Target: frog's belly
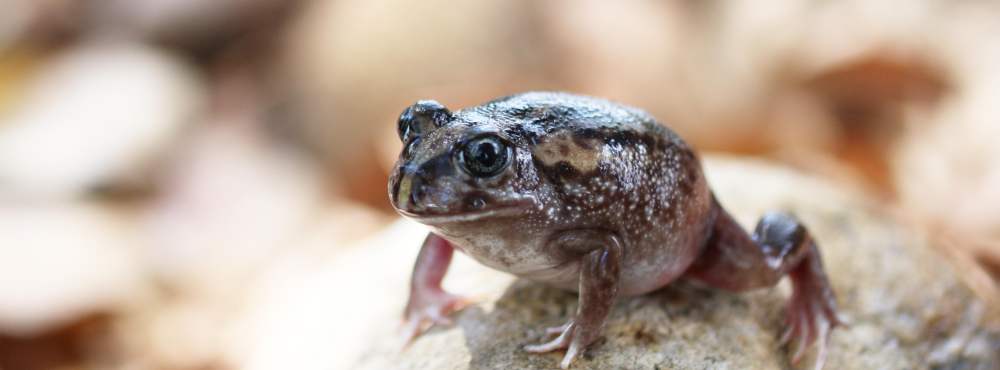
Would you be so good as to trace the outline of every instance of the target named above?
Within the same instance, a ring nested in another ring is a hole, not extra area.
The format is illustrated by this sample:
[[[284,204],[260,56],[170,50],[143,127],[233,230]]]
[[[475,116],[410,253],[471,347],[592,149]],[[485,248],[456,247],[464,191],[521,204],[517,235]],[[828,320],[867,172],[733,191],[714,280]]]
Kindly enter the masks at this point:
[[[445,233],[444,237],[453,243],[461,251],[481,264],[496,270],[507,272],[517,276],[544,282],[553,282],[565,280],[571,271],[579,271],[572,261],[564,261],[549,253],[539,241],[542,237],[529,237],[515,238],[508,236],[502,237],[489,233],[450,236]]]
[[[623,296],[639,295],[653,291],[662,287],[677,279],[684,271],[684,267],[678,267],[667,264],[658,266],[643,266],[639,268],[627,268],[622,272],[619,294]],[[513,273],[519,277],[549,285],[566,290],[579,291],[579,277],[580,265],[578,260],[565,265],[528,272]]]
[[[645,234],[644,238],[634,237],[633,240],[640,239],[634,244],[629,246],[621,272],[620,295],[634,295],[643,294],[661,288],[680,277],[688,268],[699,254],[704,236],[697,232],[698,228],[690,228],[683,230],[665,230],[658,234]]]
[[[478,234],[470,237],[451,238],[453,243],[466,254],[485,266],[531,280],[568,290],[577,291],[580,277],[580,260],[560,260],[557,254],[550,253],[537,241],[543,238],[526,238],[516,241],[505,238],[492,237],[488,234]],[[648,235],[635,244],[626,246],[625,258],[622,264],[619,294],[625,296],[642,294],[661,288],[679,277],[693,261],[698,248],[693,246],[694,238],[686,233],[663,233],[659,235]]]
[[[691,254],[677,253],[688,249],[683,246],[660,245],[659,250],[651,255],[647,253],[639,253],[633,254],[624,261],[621,272],[619,290],[619,294],[623,296],[639,295],[653,291],[666,285],[680,277],[694,259]],[[566,290],[578,291],[581,265],[581,261],[575,260],[553,265],[526,265],[516,266],[512,269],[508,266],[490,266],[500,270],[505,271],[522,278],[543,283]],[[479,261],[488,266],[492,265],[490,261]]]

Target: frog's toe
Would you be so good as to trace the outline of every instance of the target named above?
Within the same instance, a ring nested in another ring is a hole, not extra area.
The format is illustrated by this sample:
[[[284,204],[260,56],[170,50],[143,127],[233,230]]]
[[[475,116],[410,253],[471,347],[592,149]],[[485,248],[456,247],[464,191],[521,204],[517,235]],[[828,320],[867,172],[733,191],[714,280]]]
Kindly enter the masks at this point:
[[[584,342],[578,338],[577,328],[573,321],[570,321],[565,324],[560,326],[545,329],[545,338],[558,334],[556,338],[544,343],[532,345],[528,345],[523,348],[527,351],[534,353],[543,353],[565,349],[566,352],[560,364],[561,369],[567,369],[585,346]]]
[[[808,347],[815,345],[817,352],[814,369],[822,369],[825,362],[828,338],[831,332],[835,327],[843,325],[845,320],[838,314],[835,306],[832,302],[821,294],[817,294],[813,291],[806,291],[799,290],[794,293],[788,308],[786,319],[787,328],[780,341],[783,344],[794,344],[795,351],[790,359],[793,365],[801,361]]]
[[[568,329],[569,326],[572,325],[572,321],[569,321],[563,325],[546,328],[544,329],[542,339],[546,340],[554,336],[561,334]],[[527,334],[532,337],[536,331],[531,329]]]
[[[544,343],[532,345],[527,345],[523,348],[528,352],[537,353],[544,353],[568,348],[571,341],[574,329],[571,321],[566,324],[561,326],[546,329],[545,337],[549,337],[556,334],[560,334],[556,338]]]
[[[442,292],[429,297],[424,297],[421,301],[407,307],[406,314],[404,320],[402,334],[404,342],[404,346],[408,346],[414,340],[427,330],[436,325],[448,326],[453,324],[453,320],[449,316],[453,313],[471,304],[473,301],[465,297]]]

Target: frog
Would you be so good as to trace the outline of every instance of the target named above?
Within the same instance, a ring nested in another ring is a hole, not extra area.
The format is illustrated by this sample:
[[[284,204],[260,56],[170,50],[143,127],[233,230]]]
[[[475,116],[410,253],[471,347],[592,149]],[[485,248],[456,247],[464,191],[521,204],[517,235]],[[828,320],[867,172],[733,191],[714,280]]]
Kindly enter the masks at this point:
[[[681,279],[737,293],[776,286],[787,275],[792,286],[780,343],[796,347],[790,361],[797,365],[807,348],[816,347],[816,369],[823,368],[829,334],[844,324],[815,239],[802,222],[790,212],[772,211],[761,216],[752,233],[741,227],[710,190],[698,154],[682,138],[643,110],[599,98],[560,92],[524,92],[453,112],[435,100],[421,100],[404,109],[397,120],[397,132],[403,147],[388,180],[389,201],[398,213],[430,228],[412,270],[408,301],[404,311],[404,336],[409,342],[433,326],[452,324],[451,315],[473,301],[441,288],[455,250],[490,268],[578,294],[577,311],[562,325],[545,329],[541,343],[524,345],[523,350],[534,353],[565,351],[559,366],[565,369],[602,335],[603,327],[617,299],[653,292]]]

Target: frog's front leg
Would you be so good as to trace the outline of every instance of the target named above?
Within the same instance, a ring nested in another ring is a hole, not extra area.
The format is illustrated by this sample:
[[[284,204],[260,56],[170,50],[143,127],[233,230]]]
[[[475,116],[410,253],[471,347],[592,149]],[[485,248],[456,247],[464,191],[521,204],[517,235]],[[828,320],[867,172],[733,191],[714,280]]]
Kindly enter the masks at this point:
[[[525,346],[526,351],[539,353],[562,349],[568,349],[560,365],[564,369],[570,365],[577,355],[598,338],[602,332],[605,321],[617,296],[623,249],[619,239],[612,234],[599,231],[582,230],[563,233],[552,241],[558,249],[570,253],[584,252],[581,260],[579,283],[579,303],[576,315],[564,325],[545,330],[547,335],[559,335],[547,343]]]
[[[405,326],[404,333],[404,339],[407,344],[421,333],[435,324],[450,325],[451,321],[447,316],[471,302],[463,297],[451,294],[443,290],[441,284],[450,264],[454,249],[450,242],[430,232],[422,245],[412,273],[409,300],[404,313]]]
[[[744,291],[776,285],[785,274],[791,278],[793,291],[786,315],[786,331],[780,341],[785,342],[794,338],[798,345],[791,361],[795,364],[801,359],[804,349],[818,340],[815,368],[821,369],[825,358],[827,337],[831,330],[845,321],[838,313],[835,297],[826,276],[818,249],[810,234],[800,222],[792,216],[781,213],[768,213],[760,219],[752,236],[748,235],[725,210],[716,204],[717,215],[710,237],[702,254],[688,270],[685,275],[715,287],[733,291]]]

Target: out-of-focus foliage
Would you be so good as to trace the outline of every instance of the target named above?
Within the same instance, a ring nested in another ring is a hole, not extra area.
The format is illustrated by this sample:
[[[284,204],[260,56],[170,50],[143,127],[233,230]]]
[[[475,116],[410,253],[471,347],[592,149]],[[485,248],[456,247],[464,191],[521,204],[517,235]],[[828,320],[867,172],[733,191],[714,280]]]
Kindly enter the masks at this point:
[[[606,97],[649,110],[700,149],[771,158],[869,193],[894,214],[932,236],[982,297],[997,302],[1000,273],[1000,130],[1000,42],[1000,5],[987,1],[784,1],[754,2],[692,1],[517,1],[177,0],[6,0],[0,15],[0,369],[100,368],[221,368],[307,368],[352,348],[350,343],[315,345],[316,363],[281,349],[269,334],[284,332],[287,323],[331,330],[343,325],[353,308],[331,313],[328,323],[271,320],[298,311],[280,304],[282,292],[324,288],[288,286],[306,265],[310,271],[329,269],[337,279],[365,279],[364,271],[388,266],[341,266],[337,262],[363,238],[413,244],[379,233],[394,217],[385,199],[386,173],[399,150],[394,121],[402,108],[418,99],[436,99],[455,109],[521,90],[564,90]],[[381,305],[354,291],[342,293],[344,305]]]

